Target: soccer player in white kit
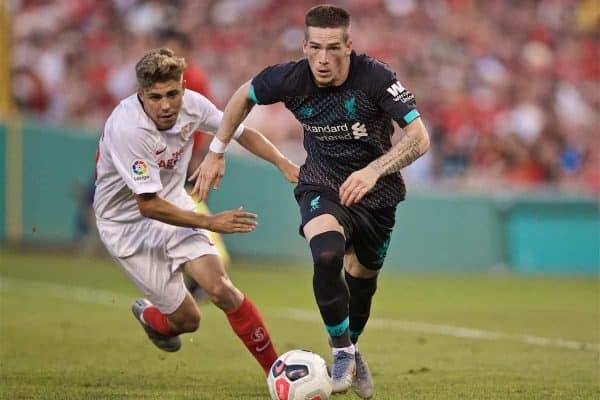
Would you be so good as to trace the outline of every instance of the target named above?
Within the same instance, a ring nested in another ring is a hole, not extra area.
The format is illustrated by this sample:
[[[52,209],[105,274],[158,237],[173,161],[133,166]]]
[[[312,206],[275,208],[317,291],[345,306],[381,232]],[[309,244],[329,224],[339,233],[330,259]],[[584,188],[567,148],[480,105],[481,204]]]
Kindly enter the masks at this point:
[[[163,48],[148,52],[136,63],[136,75],[139,88],[137,93],[121,101],[108,119],[99,142],[94,207],[100,236],[108,251],[146,298],[134,301],[132,311],[154,344],[165,351],[177,351],[181,347],[180,334],[197,330],[201,319],[198,306],[183,284],[182,268],[205,289],[213,303],[224,311],[232,328],[267,373],[277,355],[261,316],[254,304],[233,285],[204,229],[222,233],[250,233],[256,226],[256,215],[240,208],[211,215],[194,213],[194,203],[184,189],[187,166],[191,156],[194,132],[198,130],[216,133],[223,113],[199,93],[186,90],[182,76],[186,60],[175,55],[171,50]],[[299,168],[286,158],[261,133],[242,125],[234,134],[240,144],[254,154],[276,165],[288,181],[297,182]],[[210,145],[213,152],[224,153],[226,149],[217,139]]]

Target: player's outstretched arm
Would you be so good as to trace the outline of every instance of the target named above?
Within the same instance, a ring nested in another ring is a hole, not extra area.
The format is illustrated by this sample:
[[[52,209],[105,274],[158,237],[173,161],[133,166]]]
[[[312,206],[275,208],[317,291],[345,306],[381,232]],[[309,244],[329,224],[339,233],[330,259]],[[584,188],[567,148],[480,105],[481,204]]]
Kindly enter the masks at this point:
[[[299,175],[299,167],[280,152],[274,144],[258,131],[252,128],[245,127],[243,132],[237,140],[239,144],[255,155],[271,163],[277,167],[288,181],[292,183],[297,183]]]
[[[373,188],[380,177],[399,171],[410,164],[421,156],[426,153],[430,146],[428,133],[421,119],[417,118],[403,129],[405,134],[401,140],[397,143],[386,153],[372,162],[366,167],[351,174],[340,187],[340,199],[343,205],[348,206],[358,202]]]
[[[230,210],[211,215],[201,214],[182,209],[158,196],[156,193],[146,193],[146,194],[135,195],[137,204],[141,213],[145,217],[155,219],[162,222],[173,225],[194,228],[201,228],[220,233],[242,233],[251,232],[257,225],[256,221],[257,215],[249,212],[243,211],[241,207],[236,210]]]
[[[249,92],[250,82],[247,82],[236,91],[225,108],[221,123],[204,159],[198,168],[188,180],[191,181],[196,180],[190,195],[197,195],[200,202],[206,200],[210,188],[218,189],[220,181],[224,174],[225,170],[225,162],[224,157],[225,149],[231,140],[237,128],[245,118],[253,107],[254,103],[249,96]]]

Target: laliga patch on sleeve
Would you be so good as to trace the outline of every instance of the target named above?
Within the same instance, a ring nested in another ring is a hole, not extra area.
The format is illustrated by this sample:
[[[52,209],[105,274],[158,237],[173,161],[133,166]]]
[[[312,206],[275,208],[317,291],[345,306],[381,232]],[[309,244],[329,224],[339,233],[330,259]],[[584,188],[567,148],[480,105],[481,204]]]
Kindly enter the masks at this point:
[[[150,180],[148,164],[143,160],[135,160],[132,164],[132,173],[134,181],[139,182],[144,182]]]

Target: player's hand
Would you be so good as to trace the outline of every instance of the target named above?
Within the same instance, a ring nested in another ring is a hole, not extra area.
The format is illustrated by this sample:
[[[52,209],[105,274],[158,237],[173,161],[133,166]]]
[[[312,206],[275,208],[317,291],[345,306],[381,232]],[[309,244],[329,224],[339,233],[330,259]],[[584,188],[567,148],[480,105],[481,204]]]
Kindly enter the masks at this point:
[[[250,232],[256,228],[257,224],[256,220],[257,216],[256,214],[244,211],[242,207],[235,210],[229,210],[208,216],[209,220],[207,227],[208,230],[219,233],[245,233]]]
[[[363,198],[375,185],[379,177],[379,173],[372,167],[368,166],[352,173],[340,187],[339,194],[342,205],[347,206],[360,202]]]
[[[299,178],[299,166],[290,160],[285,157],[278,165],[278,167],[285,178],[288,182],[293,183],[297,183]]]
[[[204,201],[208,197],[208,193],[211,187],[216,190],[219,186],[221,179],[224,175],[225,169],[225,163],[224,154],[216,153],[209,151],[200,165],[188,179],[191,182],[195,180],[195,184],[190,194],[192,196],[197,195],[197,201]]]

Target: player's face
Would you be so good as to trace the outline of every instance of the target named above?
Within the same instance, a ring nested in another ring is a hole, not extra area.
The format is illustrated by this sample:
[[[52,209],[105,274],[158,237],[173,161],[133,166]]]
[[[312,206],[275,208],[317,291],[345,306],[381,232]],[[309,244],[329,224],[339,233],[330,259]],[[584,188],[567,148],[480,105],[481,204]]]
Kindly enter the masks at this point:
[[[307,32],[307,36],[303,46],[304,53],[308,60],[311,71],[318,86],[337,86],[342,84],[346,79],[349,71],[351,48],[352,43],[347,37],[347,30],[344,28],[328,28],[308,27]]]
[[[184,81],[169,80],[165,82],[158,82],[148,88],[139,90],[138,94],[142,101],[146,113],[156,125],[159,130],[164,130],[172,128],[176,121],[182,105],[184,89]]]

